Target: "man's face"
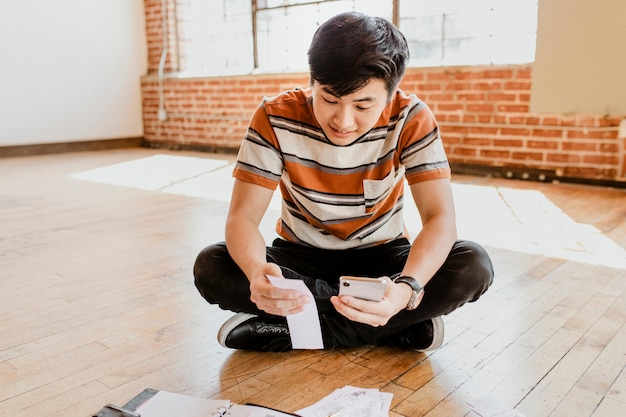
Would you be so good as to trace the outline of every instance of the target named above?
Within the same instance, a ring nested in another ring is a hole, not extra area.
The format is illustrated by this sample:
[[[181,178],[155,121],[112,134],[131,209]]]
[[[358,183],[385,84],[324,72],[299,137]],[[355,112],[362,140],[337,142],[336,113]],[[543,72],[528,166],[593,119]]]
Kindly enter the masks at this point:
[[[318,122],[329,140],[333,143],[340,146],[348,145],[372,128],[376,123],[387,104],[388,93],[382,80],[372,78],[364,87],[351,94],[341,97],[337,97],[331,94],[327,88],[316,81],[312,84],[313,104],[313,112]]]

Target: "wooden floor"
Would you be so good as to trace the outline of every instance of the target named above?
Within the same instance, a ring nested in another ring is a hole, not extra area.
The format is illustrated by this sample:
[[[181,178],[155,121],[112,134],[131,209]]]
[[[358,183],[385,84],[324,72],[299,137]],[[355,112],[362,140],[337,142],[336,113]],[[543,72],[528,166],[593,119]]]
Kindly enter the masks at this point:
[[[443,348],[429,354],[370,347],[332,351],[300,351],[262,354],[229,350],[218,346],[215,332],[230,314],[205,303],[193,287],[191,270],[196,253],[205,245],[221,239],[231,183],[232,156],[153,150],[139,148],[0,159],[0,415],[15,417],[50,416],[89,416],[106,403],[122,404],[147,387],[238,402],[249,401],[293,411],[316,402],[336,388],[347,385],[376,388],[393,394],[392,416],[476,416],[466,401],[485,398],[522,412],[526,417],[571,416],[617,417],[626,414],[626,191],[578,185],[548,184],[462,176],[453,177],[461,237],[482,242],[491,253],[496,269],[496,282],[484,298],[445,317],[446,335]],[[273,205],[262,227],[269,241],[277,205]],[[414,213],[409,213],[408,224],[419,226]]]

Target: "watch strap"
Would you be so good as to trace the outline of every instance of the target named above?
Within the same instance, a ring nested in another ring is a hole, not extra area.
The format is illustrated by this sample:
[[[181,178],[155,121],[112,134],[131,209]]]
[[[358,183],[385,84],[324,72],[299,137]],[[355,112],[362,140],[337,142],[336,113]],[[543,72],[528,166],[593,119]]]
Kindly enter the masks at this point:
[[[407,305],[407,310],[412,310],[416,308],[420,300],[421,294],[424,290],[420,283],[414,278],[410,276],[403,275],[403,276],[396,277],[393,281],[396,283],[403,283],[408,285],[413,289],[412,295]]]

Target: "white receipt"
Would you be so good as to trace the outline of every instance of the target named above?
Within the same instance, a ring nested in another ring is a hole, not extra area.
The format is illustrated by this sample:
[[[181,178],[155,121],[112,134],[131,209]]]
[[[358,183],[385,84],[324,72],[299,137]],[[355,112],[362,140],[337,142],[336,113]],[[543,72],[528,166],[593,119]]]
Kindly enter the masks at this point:
[[[274,286],[283,289],[296,289],[300,294],[308,297],[310,302],[304,306],[304,310],[299,313],[286,316],[291,338],[292,348],[297,349],[324,349],[323,342],[318,312],[313,295],[301,279],[287,279],[268,275],[267,277]]]

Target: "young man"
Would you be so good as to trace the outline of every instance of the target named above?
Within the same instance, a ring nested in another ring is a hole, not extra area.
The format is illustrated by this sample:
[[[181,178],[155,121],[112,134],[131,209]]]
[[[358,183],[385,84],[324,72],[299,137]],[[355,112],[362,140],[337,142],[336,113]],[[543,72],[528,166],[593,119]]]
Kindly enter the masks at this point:
[[[235,181],[226,226],[226,241],[205,248],[198,256],[194,269],[196,287],[208,302],[238,313],[224,323],[217,336],[223,347],[269,351],[291,350],[291,343],[285,316],[302,311],[306,303],[316,302],[325,348],[351,347],[368,344],[385,345],[417,350],[433,350],[443,343],[443,316],[486,292],[494,276],[488,253],[474,242],[457,241],[455,213],[450,183],[450,171],[436,122],[429,108],[418,97],[397,90],[409,56],[406,38],[386,20],[357,13],[343,13],[332,18],[317,29],[308,52],[311,86],[305,90],[296,89],[263,101],[253,115],[234,170]],[[383,299],[379,302],[338,295],[339,277],[345,275],[385,279],[387,283]],[[282,193],[282,212],[276,228],[279,237],[268,248],[258,227],[277,185]],[[403,220],[404,188],[406,178],[423,226],[411,244]],[[312,301],[292,290],[275,288],[268,280],[267,275],[303,280],[314,296]]]

